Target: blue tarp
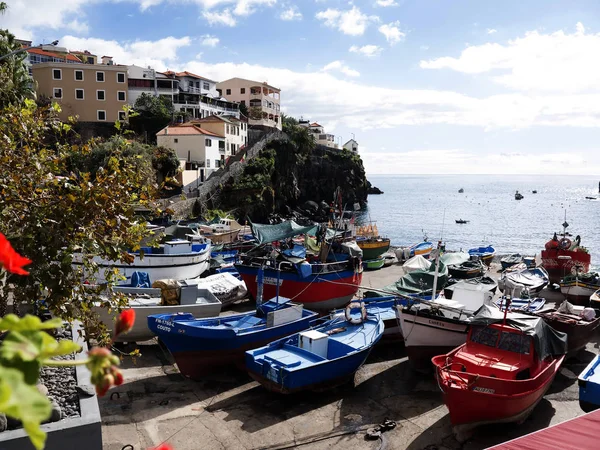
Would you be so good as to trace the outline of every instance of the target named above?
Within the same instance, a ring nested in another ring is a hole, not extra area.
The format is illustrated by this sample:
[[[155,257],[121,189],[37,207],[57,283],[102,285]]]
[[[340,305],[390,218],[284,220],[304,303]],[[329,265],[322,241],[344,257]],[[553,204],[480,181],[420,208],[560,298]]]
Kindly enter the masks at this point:
[[[148,272],[134,271],[131,276],[131,282],[130,286],[132,287],[147,288],[151,288],[151,284]]]

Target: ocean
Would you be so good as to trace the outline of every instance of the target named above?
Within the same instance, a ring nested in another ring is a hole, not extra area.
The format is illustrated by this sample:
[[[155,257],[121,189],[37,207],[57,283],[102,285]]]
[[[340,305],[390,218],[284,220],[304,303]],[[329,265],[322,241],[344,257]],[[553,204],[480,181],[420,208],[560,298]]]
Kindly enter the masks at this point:
[[[411,245],[423,240],[425,236],[434,244],[441,238],[445,243],[448,250],[465,250],[482,245],[490,244],[495,247],[498,254],[520,253],[524,255],[537,255],[555,232],[561,231],[566,214],[570,233],[581,236],[581,244],[591,252],[593,267],[600,268],[600,195],[598,191],[600,174],[596,177],[587,176],[499,175],[368,175],[369,182],[384,191],[384,195],[369,195],[367,209],[361,212],[357,219],[357,223],[376,222],[380,235],[390,237],[392,245],[399,246]],[[518,202],[514,197],[517,190],[525,197]],[[469,220],[468,224],[455,224],[456,219]],[[597,197],[599,200],[587,200],[586,196]],[[463,187],[464,193],[457,193]]]

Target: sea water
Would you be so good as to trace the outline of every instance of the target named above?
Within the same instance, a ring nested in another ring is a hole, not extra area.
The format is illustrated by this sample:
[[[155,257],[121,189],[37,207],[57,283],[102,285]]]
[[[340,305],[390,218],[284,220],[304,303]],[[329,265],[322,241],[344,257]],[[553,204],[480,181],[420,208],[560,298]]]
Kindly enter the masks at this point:
[[[390,237],[392,245],[403,246],[416,243],[426,238],[435,244],[441,238],[450,250],[465,250],[482,245],[492,244],[499,254],[520,253],[524,255],[537,255],[555,232],[560,232],[565,218],[570,225],[567,230],[575,236],[581,235],[581,244],[592,253],[592,267],[600,267],[600,212],[599,177],[581,176],[431,175],[401,176],[397,175],[372,175],[367,177],[373,185],[384,191],[384,195],[369,195],[368,206],[358,217],[358,223],[376,222],[380,235]],[[525,197],[521,200],[514,200],[517,189]],[[468,224],[456,224],[456,219],[468,220]],[[586,196],[598,199],[588,200]],[[463,187],[464,193],[457,192]]]

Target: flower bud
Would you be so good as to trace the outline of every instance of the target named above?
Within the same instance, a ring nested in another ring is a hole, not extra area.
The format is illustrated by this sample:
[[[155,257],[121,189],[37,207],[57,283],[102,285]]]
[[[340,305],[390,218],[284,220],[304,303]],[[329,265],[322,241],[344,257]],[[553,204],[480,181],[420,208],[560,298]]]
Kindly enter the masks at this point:
[[[114,332],[115,337],[123,333],[130,331],[134,324],[135,320],[135,311],[132,309],[128,309],[121,312],[121,313],[117,319],[115,327],[115,334]]]

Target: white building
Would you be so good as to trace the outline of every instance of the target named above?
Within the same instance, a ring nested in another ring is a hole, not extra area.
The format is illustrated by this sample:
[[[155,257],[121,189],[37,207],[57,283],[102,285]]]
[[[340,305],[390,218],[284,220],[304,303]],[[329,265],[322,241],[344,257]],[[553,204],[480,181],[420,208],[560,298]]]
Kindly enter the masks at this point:
[[[318,145],[322,145],[331,148],[335,149],[339,149],[338,145],[335,141],[335,135],[324,132],[324,127],[317,123],[316,122],[310,123],[306,120],[300,120],[298,125],[303,127],[308,128],[310,132],[314,134],[315,141]]]
[[[227,116],[223,115],[219,116],[213,115],[205,118],[192,121],[203,129],[204,129],[225,137],[225,150],[222,156],[223,161],[235,154],[247,145],[247,139],[248,125],[245,120],[241,120],[233,116]]]
[[[144,93],[156,96],[163,96],[167,97],[173,101],[177,96],[179,92],[179,80],[170,78],[150,67],[145,68],[133,65],[128,67],[128,98],[130,106],[134,106],[137,99]]]
[[[224,153],[225,143],[225,137],[202,128],[197,124],[189,122],[182,124],[175,124],[167,126],[156,134],[157,144],[174,150],[180,162],[180,167],[182,171],[178,176],[184,191],[187,191],[199,187],[213,171],[217,170],[222,164],[221,152]]]
[[[358,151],[358,143],[353,139],[348,140],[343,146],[344,149],[357,153]]]

